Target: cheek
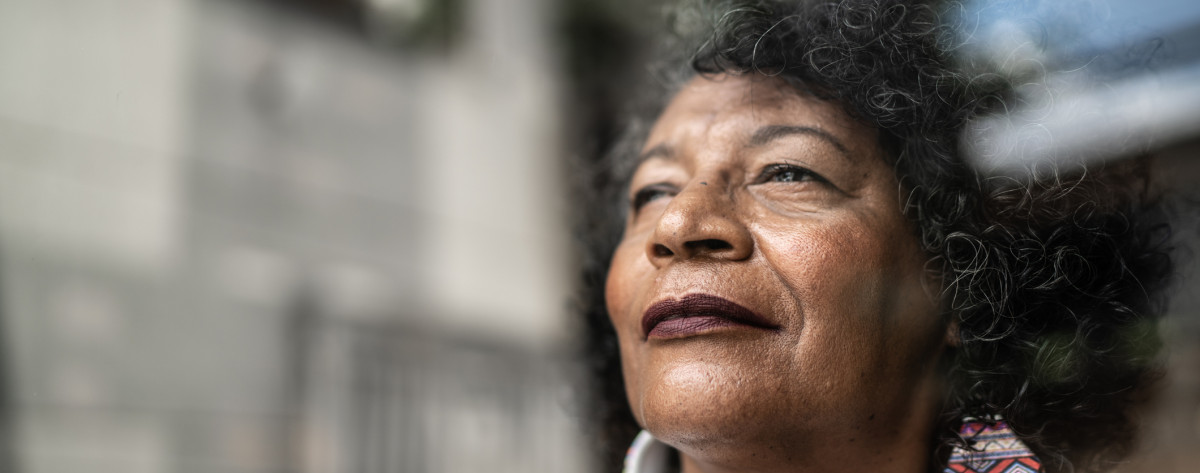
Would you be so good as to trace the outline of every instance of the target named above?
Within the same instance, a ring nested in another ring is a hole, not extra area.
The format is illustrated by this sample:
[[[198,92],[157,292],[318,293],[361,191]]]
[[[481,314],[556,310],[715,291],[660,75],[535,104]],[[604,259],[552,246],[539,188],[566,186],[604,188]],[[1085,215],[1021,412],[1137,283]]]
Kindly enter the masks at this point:
[[[642,417],[641,407],[639,373],[644,372],[639,358],[635,354],[636,349],[635,345],[640,338],[639,324],[630,320],[638,295],[638,288],[646,285],[642,280],[647,269],[640,266],[650,267],[642,253],[640,245],[624,240],[616,251],[610,266],[605,288],[606,308],[617,335],[620,347],[622,370],[627,396],[635,417],[641,421]]]
[[[934,352],[943,327],[938,317],[936,301],[927,293],[924,281],[924,259],[913,237],[899,225],[874,227],[860,223],[852,225],[834,225],[815,227],[790,240],[778,253],[784,258],[784,276],[802,305],[805,326],[797,359],[806,364],[840,366],[862,379],[892,379],[909,375],[925,366]],[[849,381],[832,374],[838,383]],[[900,227],[893,232],[886,229]]]
[[[637,288],[644,285],[644,279],[650,266],[641,253],[641,246],[631,241],[623,241],[616,250],[610,265],[605,287],[605,294],[606,306],[610,317],[620,336],[624,337],[623,329],[629,324],[628,318],[637,295]]]
[[[887,250],[879,247],[877,236],[862,230],[859,225],[826,225],[813,225],[800,231],[793,228],[780,229],[773,248],[763,250],[773,253],[774,264],[787,285],[791,288],[805,312],[819,309],[822,313],[835,309],[846,315],[868,312],[863,304],[878,298],[881,280],[886,279]]]
[[[920,267],[908,254],[915,251],[915,245],[906,245],[907,234],[892,234],[855,220],[840,222],[835,220],[807,226],[798,232],[794,227],[779,233],[772,248],[765,248],[800,309],[803,327],[801,349],[796,355],[810,364],[820,357],[822,362],[869,364],[887,345],[887,337],[908,331],[913,311],[927,312],[913,305],[914,294],[924,295],[919,281]]]

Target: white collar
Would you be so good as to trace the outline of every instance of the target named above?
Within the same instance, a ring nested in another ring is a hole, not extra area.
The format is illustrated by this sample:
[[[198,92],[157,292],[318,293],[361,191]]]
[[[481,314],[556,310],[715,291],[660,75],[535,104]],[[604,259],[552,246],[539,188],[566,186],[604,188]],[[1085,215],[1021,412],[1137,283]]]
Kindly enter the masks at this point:
[[[670,447],[654,438],[649,432],[642,430],[637,436],[629,448],[625,457],[623,473],[665,473],[669,462]]]

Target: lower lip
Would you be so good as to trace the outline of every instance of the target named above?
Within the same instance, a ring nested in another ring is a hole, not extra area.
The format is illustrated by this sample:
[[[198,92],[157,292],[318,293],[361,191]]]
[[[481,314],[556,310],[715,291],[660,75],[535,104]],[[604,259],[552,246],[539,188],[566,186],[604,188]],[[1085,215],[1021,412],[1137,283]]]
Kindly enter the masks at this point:
[[[647,335],[651,338],[678,338],[696,334],[716,328],[734,326],[751,327],[726,318],[714,316],[695,316],[671,319],[658,323]]]

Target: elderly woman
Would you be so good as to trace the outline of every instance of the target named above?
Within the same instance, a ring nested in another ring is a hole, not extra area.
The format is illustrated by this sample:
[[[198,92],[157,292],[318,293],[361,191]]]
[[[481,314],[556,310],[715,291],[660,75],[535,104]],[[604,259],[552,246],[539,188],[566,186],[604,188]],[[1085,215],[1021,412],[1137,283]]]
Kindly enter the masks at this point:
[[[1156,371],[1158,290],[1170,272],[1165,226],[1156,219],[1146,182],[1133,164],[1085,172],[1063,170],[1052,178],[986,179],[963,163],[958,139],[967,119],[1004,105],[1006,84],[995,75],[970,74],[947,56],[955,33],[940,25],[937,7],[872,0],[833,3],[751,1],[719,3],[703,45],[691,58],[692,74],[675,83],[651,128],[633,136],[636,152],[615,153],[609,195],[623,217],[620,240],[605,245],[606,226],[595,229],[590,337],[602,393],[596,410],[608,442],[623,442],[643,428],[624,465],[628,472],[878,472],[1102,470],[1127,453],[1135,430],[1130,413]]]

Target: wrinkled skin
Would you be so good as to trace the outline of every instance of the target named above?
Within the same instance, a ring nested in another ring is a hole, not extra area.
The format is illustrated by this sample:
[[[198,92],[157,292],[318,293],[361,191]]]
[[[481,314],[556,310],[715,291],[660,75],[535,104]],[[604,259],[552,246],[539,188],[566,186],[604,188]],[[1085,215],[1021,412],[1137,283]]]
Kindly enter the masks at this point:
[[[696,77],[672,100],[651,131],[630,188],[631,208],[624,237],[614,256],[606,289],[607,306],[618,334],[628,398],[637,421],[658,438],[680,451],[684,472],[761,471],[924,471],[929,466],[932,430],[942,388],[937,362],[949,340],[949,328],[939,316],[936,278],[928,273],[911,224],[901,214],[901,189],[872,129],[850,119],[837,105],[800,94],[780,80],[755,75]],[[733,301],[769,320],[776,329],[726,324],[682,336],[646,337],[641,319],[652,303],[705,293]]]

